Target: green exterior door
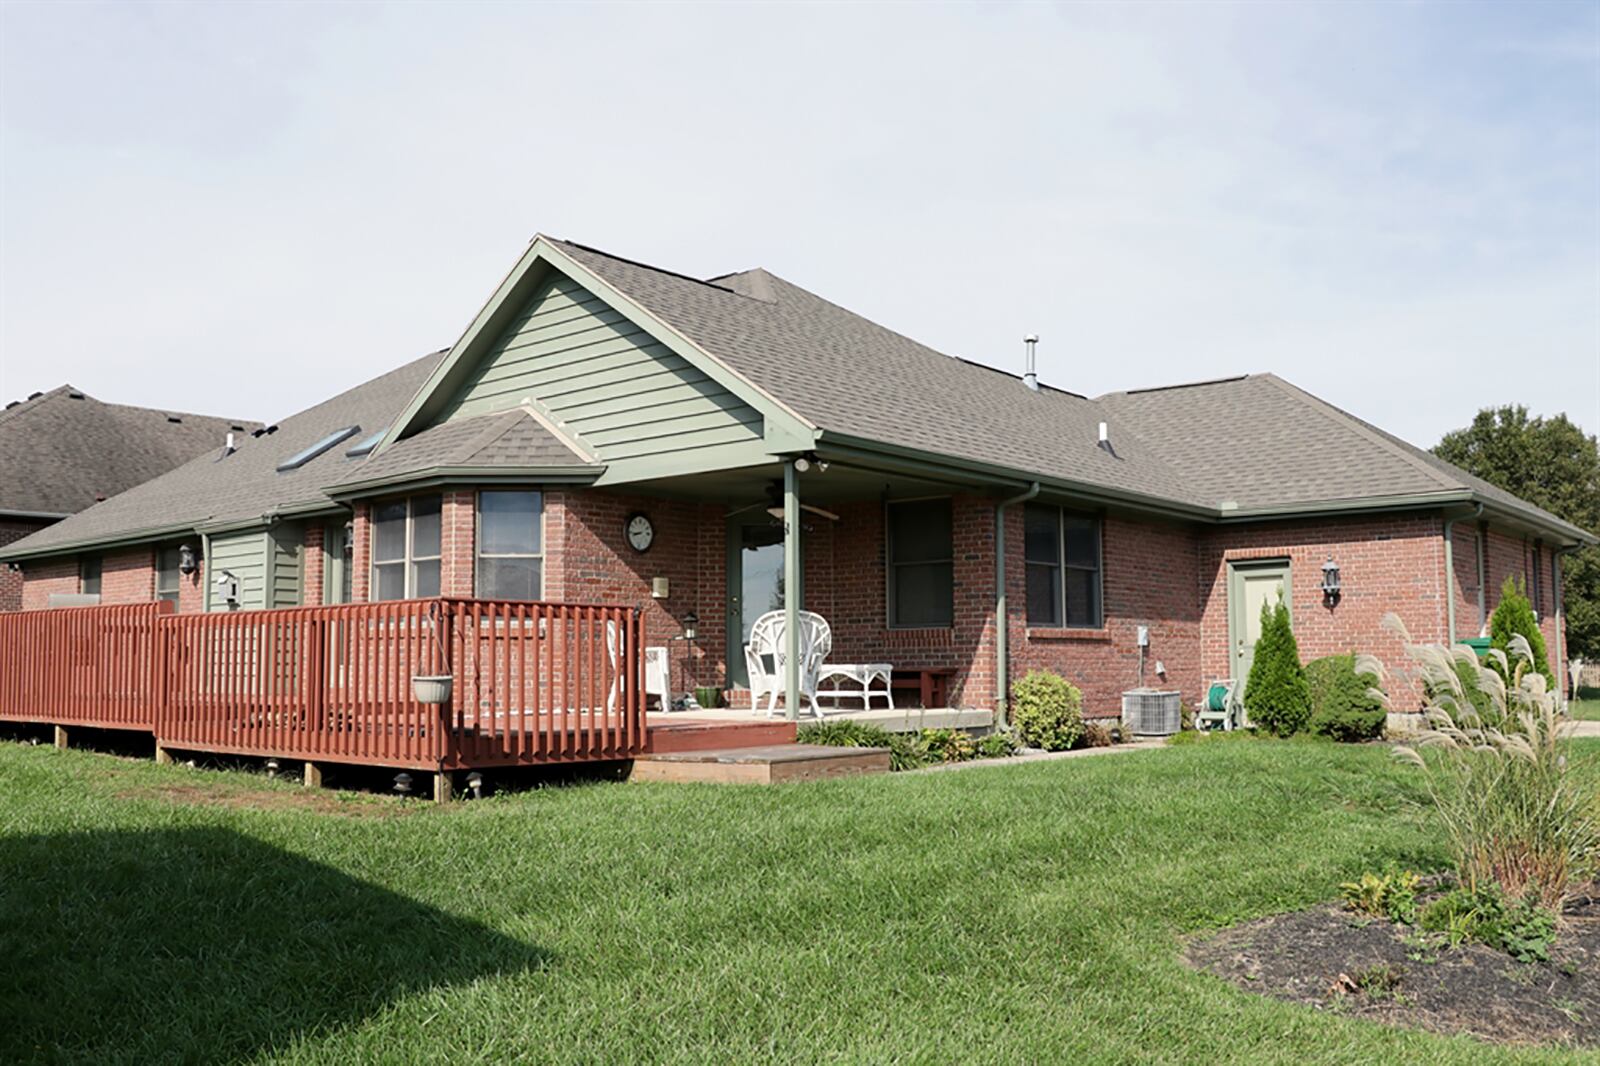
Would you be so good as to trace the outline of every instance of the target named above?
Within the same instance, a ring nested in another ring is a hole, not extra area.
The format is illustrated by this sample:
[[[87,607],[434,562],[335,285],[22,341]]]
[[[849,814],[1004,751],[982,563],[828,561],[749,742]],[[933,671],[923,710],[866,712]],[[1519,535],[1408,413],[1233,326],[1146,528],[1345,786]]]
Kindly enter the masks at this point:
[[[1261,627],[1261,613],[1264,605],[1275,603],[1281,594],[1286,605],[1290,603],[1290,566],[1287,560],[1270,561],[1229,564],[1229,635],[1232,673],[1242,687],[1247,681]]]
[[[767,612],[782,609],[784,605],[784,536],[781,524],[758,512],[758,517],[743,515],[729,520],[727,532],[727,670],[729,687],[749,687],[749,680],[743,650],[755,621]]]
[[[323,600],[324,604],[341,604],[350,602],[352,584],[351,551],[346,525],[343,521],[328,523],[324,530],[324,577]]]

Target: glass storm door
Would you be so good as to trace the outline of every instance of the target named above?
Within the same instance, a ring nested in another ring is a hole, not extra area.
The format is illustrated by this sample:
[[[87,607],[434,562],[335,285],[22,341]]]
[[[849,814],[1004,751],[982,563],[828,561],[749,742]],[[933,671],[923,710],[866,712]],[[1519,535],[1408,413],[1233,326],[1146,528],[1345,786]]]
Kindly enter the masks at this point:
[[[782,610],[784,603],[784,538],[781,524],[768,519],[757,521],[730,520],[728,530],[728,633],[727,666],[730,687],[748,687],[749,679],[743,650],[756,620],[769,611]]]

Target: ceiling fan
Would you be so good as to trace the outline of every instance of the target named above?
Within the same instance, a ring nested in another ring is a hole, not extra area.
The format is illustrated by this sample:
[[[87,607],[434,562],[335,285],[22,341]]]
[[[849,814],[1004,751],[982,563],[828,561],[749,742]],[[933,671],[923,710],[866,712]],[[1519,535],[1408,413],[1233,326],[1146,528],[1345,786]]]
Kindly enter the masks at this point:
[[[782,482],[774,481],[767,486],[767,500],[745,505],[727,513],[726,517],[730,518],[749,511],[764,507],[768,514],[781,521],[784,512]],[[808,504],[802,503],[800,509],[835,522],[840,521],[840,516],[823,508]]]

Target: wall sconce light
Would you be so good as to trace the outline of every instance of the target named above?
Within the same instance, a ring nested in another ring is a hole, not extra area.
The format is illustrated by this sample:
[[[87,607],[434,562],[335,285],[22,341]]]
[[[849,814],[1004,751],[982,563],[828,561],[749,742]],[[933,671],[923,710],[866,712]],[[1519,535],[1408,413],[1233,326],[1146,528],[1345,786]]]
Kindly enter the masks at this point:
[[[183,574],[187,575],[195,573],[199,568],[198,561],[192,546],[188,544],[182,544],[179,548],[179,571]]]
[[[1332,607],[1339,602],[1342,592],[1339,566],[1330,557],[1321,567],[1323,578],[1321,586],[1325,606]]]
[[[699,617],[697,613],[691,610],[683,616],[683,639],[687,641],[695,641],[697,638],[697,626],[699,621]]]

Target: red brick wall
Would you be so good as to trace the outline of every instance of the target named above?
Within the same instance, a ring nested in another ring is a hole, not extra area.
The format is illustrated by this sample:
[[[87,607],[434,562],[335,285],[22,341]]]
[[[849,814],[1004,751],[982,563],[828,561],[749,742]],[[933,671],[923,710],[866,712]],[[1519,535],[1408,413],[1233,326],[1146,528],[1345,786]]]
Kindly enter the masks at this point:
[[[475,522],[476,493],[469,491],[444,492],[442,499],[441,526],[441,595],[474,596]]]
[[[1393,610],[1406,623],[1414,642],[1441,642],[1446,639],[1442,520],[1436,515],[1396,515],[1223,527],[1202,533],[1200,557],[1202,663],[1207,677],[1224,677],[1230,672],[1228,616],[1228,561],[1285,557],[1290,561],[1292,622],[1302,661],[1351,651],[1377,654],[1393,672],[1408,666],[1399,640],[1380,629],[1381,618]],[[1330,557],[1340,566],[1343,591],[1337,606],[1327,607],[1319,590],[1322,564]],[[1397,711],[1413,710],[1421,695],[1414,685],[1398,677],[1390,692]]]
[[[370,519],[370,504],[364,502],[354,505],[352,518],[351,583],[351,602],[367,602],[370,597],[371,526]]]
[[[56,558],[24,563],[24,579],[22,609],[29,610],[43,609],[48,607],[51,594],[76,594],[79,590],[79,567],[77,559],[69,557],[64,559]]]
[[[101,604],[145,603],[154,599],[154,547],[138,547],[106,553],[102,559]],[[23,609],[30,610],[47,608],[52,593],[75,594],[79,591],[79,561],[75,557],[24,564]]]
[[[1197,699],[1202,687],[1199,592],[1195,580],[1202,535],[1190,528],[1109,516],[1104,520],[1102,544],[1104,625],[1098,629],[1029,629],[1026,625],[1025,571],[1022,511],[1017,507],[1007,514],[1007,593],[1013,680],[1031,669],[1046,669],[1062,675],[1084,693],[1085,714],[1096,717],[1120,715],[1122,693],[1139,685],[1138,625],[1150,627],[1145,666],[1145,685],[1155,688],[1180,691],[1187,703]],[[1154,672],[1158,661],[1166,668],[1164,675]]]
[[[5,564],[0,564],[0,612],[22,610],[24,577],[20,570],[13,570]],[[52,523],[44,520],[6,518],[0,520],[0,547],[5,547]]]
[[[1515,576],[1531,599],[1534,594],[1531,576],[1536,565],[1540,574],[1538,600],[1534,605],[1545,641],[1547,654],[1559,684],[1565,685],[1566,663],[1557,663],[1557,620],[1555,616],[1554,565],[1549,546],[1542,545],[1536,555],[1534,541],[1519,534],[1512,534],[1490,528],[1486,543],[1486,569],[1487,609],[1490,617],[1500,601],[1502,587],[1507,577]],[[1465,630],[1461,635],[1473,635]]]
[[[312,521],[304,525],[302,603],[305,607],[324,604],[325,575],[328,571],[325,549],[325,526],[322,522]]]

